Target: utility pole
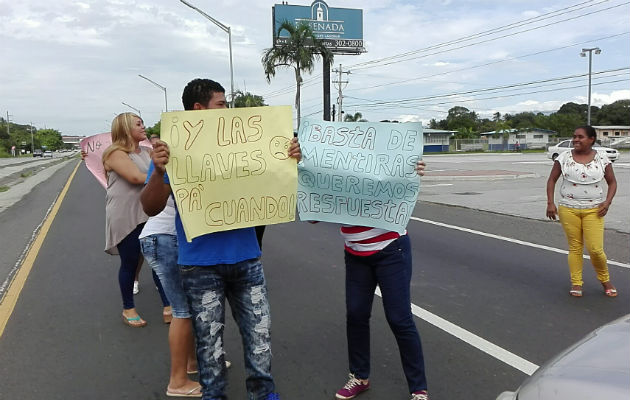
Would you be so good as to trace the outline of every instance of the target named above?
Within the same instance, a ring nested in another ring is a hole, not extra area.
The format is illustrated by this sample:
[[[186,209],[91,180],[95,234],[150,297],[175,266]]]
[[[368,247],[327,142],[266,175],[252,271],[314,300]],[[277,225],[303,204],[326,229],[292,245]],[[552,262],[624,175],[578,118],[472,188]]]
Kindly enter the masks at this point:
[[[33,128],[32,121],[31,123],[30,121],[30,125],[31,141],[31,154],[33,154],[34,150],[33,130]]]
[[[345,81],[342,80],[342,74],[350,74],[350,71],[343,71],[340,63],[339,68],[332,71],[338,74],[338,80],[332,82],[339,85],[337,86],[338,90],[338,100],[337,102],[339,106],[338,110],[338,114],[337,121],[342,122],[343,120],[342,116],[343,110],[342,111],[343,99],[342,91],[343,89],[342,84],[347,84],[348,82],[347,80]]]
[[[586,57],[586,53],[588,53],[589,61],[588,85],[588,102],[587,121],[587,125],[591,125],[591,87],[592,65],[592,55],[594,51],[596,55],[601,53],[601,49],[597,47],[593,48],[583,48],[580,54],[581,57]]]
[[[330,98],[330,60],[327,56],[323,55],[323,119],[327,121],[331,121]],[[333,110],[333,115],[335,114]],[[333,119],[334,120],[334,115]]]
[[[10,118],[9,112],[7,110],[7,117],[6,121],[7,125],[7,135],[10,136],[9,118]]]

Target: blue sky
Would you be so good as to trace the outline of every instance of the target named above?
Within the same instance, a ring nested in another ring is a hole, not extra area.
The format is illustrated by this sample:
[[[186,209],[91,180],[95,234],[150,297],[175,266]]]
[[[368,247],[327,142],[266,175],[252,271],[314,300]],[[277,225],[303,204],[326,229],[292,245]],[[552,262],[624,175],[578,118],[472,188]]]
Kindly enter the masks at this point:
[[[600,47],[601,54],[593,56],[592,104],[599,105],[630,97],[630,2],[622,0],[564,1],[456,1],[330,0],[329,7],[363,8],[365,55],[335,57],[334,67],[350,71],[343,89],[345,112],[360,112],[369,120],[427,121],[444,118],[451,107],[461,105],[486,116],[524,111],[552,112],[568,101],[587,103],[588,59],[578,56],[582,48]],[[0,114],[17,123],[59,129],[63,134],[87,136],[106,131],[116,113],[132,110],[122,102],[140,110],[148,127],[156,123],[164,109],[164,92],[141,78],[140,73],[167,88],[169,109],[181,109],[181,91],[188,81],[199,76],[218,80],[229,92],[230,82],[227,34],[178,0],[20,1],[0,0],[0,40],[2,51],[0,97]],[[192,0],[188,1],[232,28],[235,88],[262,95],[269,105],[294,104],[295,84],[292,70],[280,70],[270,84],[266,82],[260,61],[263,50],[272,45],[271,7],[279,1]],[[322,101],[321,62],[311,76],[306,75],[302,98],[302,115],[321,116]],[[331,84],[333,104],[337,98],[336,87]]]

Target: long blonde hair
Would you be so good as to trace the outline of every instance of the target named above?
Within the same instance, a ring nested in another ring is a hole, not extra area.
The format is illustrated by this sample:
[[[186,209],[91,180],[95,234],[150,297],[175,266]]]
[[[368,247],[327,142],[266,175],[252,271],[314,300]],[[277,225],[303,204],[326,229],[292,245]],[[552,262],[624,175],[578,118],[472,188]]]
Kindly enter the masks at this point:
[[[105,150],[102,156],[103,165],[110,155],[117,150],[121,150],[127,153],[133,152],[136,148],[136,144],[133,139],[131,133],[135,121],[134,118],[143,119],[134,113],[126,112],[116,116],[112,122],[111,129],[112,144]]]

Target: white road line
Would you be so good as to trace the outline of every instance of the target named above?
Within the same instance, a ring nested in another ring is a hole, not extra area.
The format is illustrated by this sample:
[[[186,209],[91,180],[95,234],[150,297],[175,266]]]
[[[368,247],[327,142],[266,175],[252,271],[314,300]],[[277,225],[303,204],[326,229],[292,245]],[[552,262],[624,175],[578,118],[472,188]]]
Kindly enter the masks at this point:
[[[417,221],[457,230],[478,235],[522,245],[545,250],[563,254],[568,254],[568,251],[561,249],[551,247],[537,244],[520,240],[497,235],[452,225],[411,216],[411,219]],[[609,260],[608,259],[608,264],[630,269],[630,264]],[[584,259],[590,259],[590,256],[584,255]]]
[[[528,375],[532,375],[537,370],[539,366],[528,361],[488,341],[448,321],[412,303],[411,306],[413,314],[419,318],[452,335],[478,349],[516,369],[520,370]],[[382,298],[380,290],[377,286],[375,294]]]
[[[448,183],[442,183],[438,184],[422,184],[422,186],[426,188],[427,187],[434,187],[447,186],[451,186],[454,184]]]

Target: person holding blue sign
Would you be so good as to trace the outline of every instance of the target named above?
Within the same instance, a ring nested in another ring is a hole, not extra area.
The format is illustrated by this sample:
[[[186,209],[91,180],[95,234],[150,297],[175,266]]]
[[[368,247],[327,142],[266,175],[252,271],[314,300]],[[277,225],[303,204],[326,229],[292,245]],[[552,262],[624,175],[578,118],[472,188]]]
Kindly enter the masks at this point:
[[[336,122],[307,119],[300,125],[299,134],[303,159],[298,168],[298,208],[301,220],[342,223],[341,232],[345,242],[346,290],[346,321],[350,379],[336,393],[336,399],[352,399],[369,388],[370,360],[370,318],[375,289],[380,288],[387,321],[397,341],[403,368],[412,400],[428,400],[427,385],[421,341],[411,313],[410,286],[412,271],[412,255],[406,227],[416,204],[420,186],[418,175],[424,175],[425,164],[421,159],[423,148],[422,125],[418,123]]]
[[[249,398],[254,399],[274,400],[279,399],[271,372],[271,357],[270,312],[263,267],[260,259],[261,253],[254,227],[229,230],[206,234],[187,241],[178,209],[176,215],[176,228],[179,248],[178,261],[182,283],[191,310],[196,339],[197,358],[203,399],[225,399],[226,375],[223,345],[223,334],[225,322],[225,299],[229,300],[233,315],[241,334],[245,356],[246,384]],[[152,158],[155,168],[142,192],[141,200],[146,213],[151,216],[158,214],[163,209],[172,193],[165,167],[170,157],[169,146],[160,140],[154,147]],[[217,82],[207,79],[194,79],[184,88],[182,99],[185,110],[198,110],[226,108],[225,89]],[[299,160],[301,156],[300,146],[295,139],[288,150],[288,156]]]
[[[385,315],[398,344],[402,365],[411,395],[411,400],[428,400],[427,384],[421,340],[411,313],[410,286],[412,271],[412,257],[409,237],[406,231],[401,234],[381,228],[342,225],[341,234],[345,241],[346,289],[346,316],[349,365],[349,378],[345,385],[335,393],[337,399],[352,399],[369,388],[370,360],[370,330],[369,323],[374,293],[378,285],[382,296]],[[425,162],[418,161],[416,171],[420,176],[424,175]]]

